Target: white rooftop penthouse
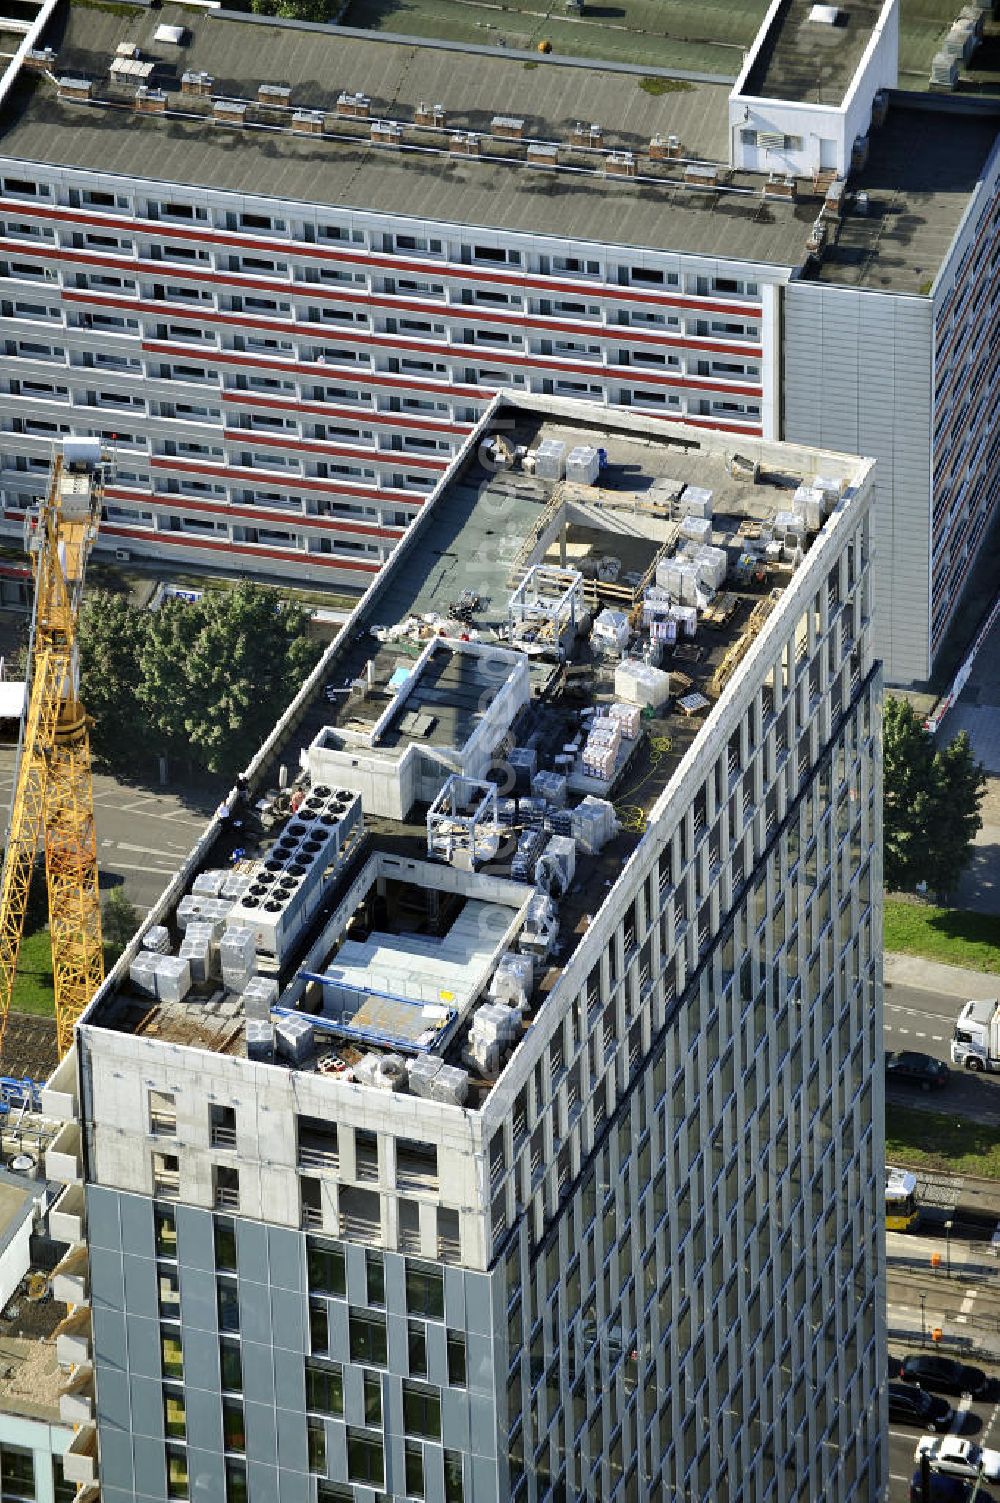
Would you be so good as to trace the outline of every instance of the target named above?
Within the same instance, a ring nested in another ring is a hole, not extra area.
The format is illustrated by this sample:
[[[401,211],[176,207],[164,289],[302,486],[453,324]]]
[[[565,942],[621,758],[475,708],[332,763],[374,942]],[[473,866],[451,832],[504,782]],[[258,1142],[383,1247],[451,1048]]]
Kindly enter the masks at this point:
[[[884,114],[885,91],[898,86],[899,0],[844,0],[838,5],[816,4],[811,0],[773,0],[729,98],[731,165],[737,169],[802,177],[826,173],[842,180],[866,161],[869,128]]]

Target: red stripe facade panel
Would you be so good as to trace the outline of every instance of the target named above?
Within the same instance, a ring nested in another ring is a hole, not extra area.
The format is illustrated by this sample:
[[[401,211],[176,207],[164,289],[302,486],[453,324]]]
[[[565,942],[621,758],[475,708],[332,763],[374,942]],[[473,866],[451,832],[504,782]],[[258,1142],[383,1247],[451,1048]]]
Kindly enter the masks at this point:
[[[677,308],[691,311],[759,318],[762,313],[761,303],[686,295],[666,290],[646,292],[631,286],[612,286],[602,282],[574,281],[571,277],[522,272],[519,267],[487,268],[480,265],[408,258],[351,247],[251,236],[239,232],[123,216],[103,215],[87,211],[0,197],[0,212],[14,211],[26,217],[148,236],[155,240],[172,240],[302,259],[449,279],[546,291],[563,296],[588,296],[621,302]]]

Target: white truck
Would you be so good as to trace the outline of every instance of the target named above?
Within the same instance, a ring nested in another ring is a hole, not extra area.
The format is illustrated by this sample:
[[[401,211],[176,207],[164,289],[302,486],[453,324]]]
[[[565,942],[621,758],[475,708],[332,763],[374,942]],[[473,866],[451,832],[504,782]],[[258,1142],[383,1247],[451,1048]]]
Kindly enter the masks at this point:
[[[951,1062],[974,1071],[989,1071],[1000,1072],[1000,999],[966,1001],[961,1011],[954,1030],[950,1048]]]

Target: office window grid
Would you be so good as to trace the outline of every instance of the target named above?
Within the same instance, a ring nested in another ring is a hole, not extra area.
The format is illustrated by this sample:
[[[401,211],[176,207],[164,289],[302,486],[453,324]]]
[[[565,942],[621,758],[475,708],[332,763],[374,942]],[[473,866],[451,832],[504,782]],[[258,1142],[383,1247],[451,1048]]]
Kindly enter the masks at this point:
[[[877,1041],[875,907],[860,897],[860,866],[840,861],[838,882],[858,897],[853,930],[831,917],[801,956],[799,986],[790,986],[789,949],[765,965],[767,921],[754,933],[751,902],[746,902],[696,983],[582,1179],[547,1252],[532,1252],[527,1225],[508,1256],[511,1451],[534,1462],[520,1495],[542,1498],[546,1481],[562,1479],[553,1496],[612,1498],[626,1482],[615,1466],[615,1429],[625,1427],[624,1455],[640,1452],[644,1497],[669,1496],[669,1485],[716,1497],[771,1497],[776,1465],[821,1481],[848,1443],[852,1428],[841,1396],[861,1356],[860,1404],[873,1405],[878,1382],[874,1286],[881,1265],[877,1239],[861,1232],[878,1221],[882,1160],[870,1086]],[[768,876],[808,914],[816,878],[788,856],[820,800],[809,797],[767,861]],[[873,755],[872,700],[867,689],[836,751],[851,774]],[[846,853],[877,813],[874,788],[842,838]],[[701,1489],[696,1452],[709,1434],[714,1462],[709,1494]],[[835,842],[833,810],[817,823],[816,836]],[[738,971],[726,970],[726,952],[746,957]],[[796,1313],[787,1331],[773,1314],[787,1309]],[[720,1057],[718,1037],[734,1040]]]
[[[879,820],[875,745],[879,683],[868,676],[869,565],[867,528],[860,528],[776,655],[771,671],[632,899],[587,983],[560,1021],[489,1151],[495,1249],[514,1239],[505,1261],[510,1303],[508,1412],[514,1495],[607,1498],[633,1494],[622,1458],[640,1453],[644,1497],[673,1484],[725,1498],[754,1477],[755,1496],[769,1496],[767,1457],[820,1478],[835,1470],[848,1439],[840,1410],[824,1407],[825,1373],[840,1360],[844,1382],[863,1353],[862,1407],[876,1403],[876,1314],[869,1293],[879,1266],[876,1241],[860,1237],[859,1205],[876,1220],[882,1163],[870,1081],[876,1044],[878,916],[870,855]],[[778,1341],[774,1326],[762,1331],[761,1310],[778,1310],[790,1292],[799,1323]],[[727,1371],[757,1342],[756,1380],[728,1391]],[[730,1267],[744,1270],[727,1303],[705,1309],[705,1290],[719,1290]],[[649,1057],[651,1042],[672,1013],[664,1044]],[[727,1456],[727,1436],[737,1432],[743,1452]],[[783,1404],[775,1406],[775,1374],[782,1369]],[[742,1422],[759,1394],[760,1413],[750,1426]],[[670,1400],[657,1417],[656,1394]]]

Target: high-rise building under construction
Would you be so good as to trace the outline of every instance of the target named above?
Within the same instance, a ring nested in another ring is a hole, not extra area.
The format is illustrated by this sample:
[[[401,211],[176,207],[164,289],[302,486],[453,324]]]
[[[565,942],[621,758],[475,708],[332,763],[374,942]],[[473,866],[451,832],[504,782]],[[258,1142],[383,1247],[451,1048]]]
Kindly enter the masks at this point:
[[[47,1155],[47,1172],[85,1185],[87,1245],[69,1252],[59,1278],[90,1315],[97,1421],[74,1438],[75,1467],[99,1453],[102,1501],[526,1503],[544,1499],[879,1500],[884,1497],[883,1320],[879,668],[872,655],[872,462],[553,398],[499,397],[92,1003],[44,1101],[68,1119]]]

